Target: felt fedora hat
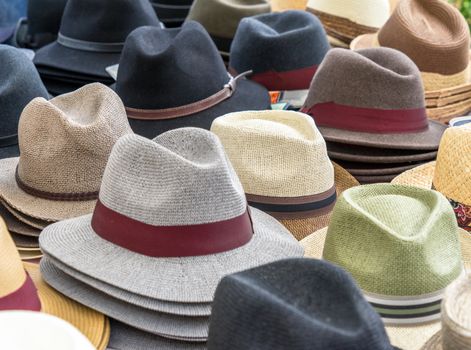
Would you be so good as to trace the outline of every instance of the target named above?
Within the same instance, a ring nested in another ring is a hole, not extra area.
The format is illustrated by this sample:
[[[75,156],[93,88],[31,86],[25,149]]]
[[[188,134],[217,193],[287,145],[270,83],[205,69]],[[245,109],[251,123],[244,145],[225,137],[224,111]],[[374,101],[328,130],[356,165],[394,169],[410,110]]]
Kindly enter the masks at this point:
[[[396,50],[385,48],[374,48],[357,51],[334,49],[329,51],[313,79],[308,96],[301,111],[312,116],[325,139],[332,142],[382,148],[431,151],[437,150],[440,138],[447,127],[437,122],[428,121],[425,110],[425,101],[420,73],[414,63],[404,54]]]
[[[430,339],[421,350],[443,350],[466,349],[471,348],[471,321],[469,317],[469,313],[471,308],[471,275],[468,275],[461,278],[448,287],[442,305],[441,317],[442,323],[441,330]]]
[[[18,125],[20,116],[24,107],[33,99],[37,97],[48,98],[48,94],[34,66],[25,54],[15,48],[5,45],[0,45],[0,60],[1,64],[0,69],[0,159],[19,156],[18,137]]]
[[[229,66],[234,75],[251,70],[250,79],[264,86],[271,91],[308,89],[311,81],[319,65],[330,48],[325,31],[320,21],[313,15],[304,11],[292,10],[279,13],[270,13],[242,19],[240,23],[233,41],[231,49]]]
[[[15,25],[19,18],[24,17],[26,10],[26,0],[0,0],[0,43],[6,42],[13,34],[15,29]]]
[[[0,160],[0,196],[3,202],[26,216],[52,222],[93,212],[103,172],[112,147],[119,137],[132,132],[129,126],[123,104],[117,95],[110,89],[103,85],[96,83],[86,86],[74,92],[57,97],[48,101],[43,98],[35,98],[24,109],[19,122],[19,137],[20,157]]]
[[[331,43],[336,46],[348,46],[353,39],[362,34],[373,33],[377,31],[388,19],[390,12],[390,8],[388,0],[309,0],[307,4],[307,11],[312,13],[319,17],[331,39]]]
[[[20,310],[39,311],[59,317],[73,324],[97,347],[104,350],[109,336],[109,324],[104,315],[77,303],[56,292],[43,281],[38,265],[22,262],[4,222],[0,218],[0,278],[2,282],[0,286],[0,310]]]
[[[103,178],[98,201],[93,214],[59,222],[49,226],[40,235],[40,246],[45,253],[66,265],[98,280],[133,293],[165,301],[189,303],[211,302],[218,282],[224,275],[287,257],[295,257],[303,254],[303,249],[287,230],[272,217],[256,209],[248,207],[242,186],[225,154],[219,139],[208,131],[197,128],[183,128],[167,132],[151,140],[135,135],[127,135],[120,138],[113,148]],[[106,268],[101,262],[105,256],[114,256],[107,261]]]
[[[393,350],[380,317],[368,303],[350,275],[340,268],[325,261],[310,259],[289,259],[276,262],[224,277],[216,290],[209,334],[208,350],[224,349],[229,350],[248,349],[269,350],[302,350],[306,349],[317,350],[331,349],[372,350]]]
[[[301,241],[309,258],[322,258],[336,264],[350,272],[364,293],[367,299],[382,317],[393,345],[403,349],[418,349],[439,329],[440,303],[445,288],[460,276],[465,268],[471,268],[471,260],[462,255],[468,248],[460,243],[466,233],[458,228],[453,211],[445,197],[438,192],[414,187],[385,184],[359,186],[345,191],[336,204],[329,227],[314,233]]]
[[[194,20],[202,24],[208,32],[215,43],[221,55],[229,60],[229,55],[232,41],[236,33],[239,23],[243,18],[271,12],[270,3],[266,0],[195,0],[188,15],[187,20]]]
[[[422,74],[422,78],[426,94],[428,113],[430,118],[446,122],[453,116],[462,115],[471,110],[469,99],[471,92],[471,83],[469,66],[470,60],[470,37],[468,24],[459,11],[452,5],[440,0],[408,0],[399,2],[396,9],[390,18],[377,33],[360,36],[352,42],[351,49],[358,49],[377,46],[394,48],[406,54],[415,62]]]
[[[38,50],[35,57],[34,62],[40,73],[46,77],[53,76],[48,70],[63,72],[67,72],[88,78],[89,82],[97,81],[111,84],[112,80],[104,68],[118,63],[127,35],[136,28],[145,25],[161,25],[148,0],[70,0],[65,7],[58,36],[58,40]]]
[[[282,222],[298,240],[319,229],[328,225],[331,211],[339,194],[344,190],[359,184],[354,178],[338,166],[334,167],[328,156],[325,142],[311,117],[299,112],[289,111],[248,111],[228,114],[216,119],[210,129],[219,137],[232,164],[241,181],[250,205],[266,212]]]
[[[179,29],[164,29],[156,27],[143,27],[136,30],[128,37],[120,62],[115,90],[124,102],[131,126],[137,134],[152,138],[166,131],[181,127],[191,126],[209,129],[213,120],[217,117],[230,112],[245,110],[270,109],[270,98],[267,89],[241,76],[237,77],[229,76],[213,42],[204,28],[198,22],[188,21]]]
[[[397,184],[408,185],[431,189],[441,192],[449,201],[456,215],[456,218],[460,227],[471,232],[471,176],[469,168],[471,160],[471,128],[465,126],[460,127],[451,127],[445,132],[441,141],[436,162],[431,162],[407,171],[396,177],[393,182]]]
[[[179,27],[182,25],[186,18],[193,2],[193,0],[151,0],[151,3],[155,11],[159,18],[162,22],[167,28],[175,27]]]

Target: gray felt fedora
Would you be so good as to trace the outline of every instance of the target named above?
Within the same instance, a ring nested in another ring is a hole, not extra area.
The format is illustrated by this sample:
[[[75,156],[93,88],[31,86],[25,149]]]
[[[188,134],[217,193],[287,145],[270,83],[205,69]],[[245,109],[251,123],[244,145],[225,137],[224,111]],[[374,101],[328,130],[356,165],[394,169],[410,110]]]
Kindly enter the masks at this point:
[[[44,229],[40,237],[40,248],[48,255],[89,276],[133,293],[161,300],[177,302],[211,302],[217,285],[221,278],[228,274],[284,258],[302,256],[304,251],[287,230],[272,217],[248,206],[242,186],[225,154],[219,139],[211,132],[195,128],[183,128],[164,133],[152,140],[136,135],[130,135],[120,138],[113,148],[104,175],[96,208],[93,214],[59,222]]]

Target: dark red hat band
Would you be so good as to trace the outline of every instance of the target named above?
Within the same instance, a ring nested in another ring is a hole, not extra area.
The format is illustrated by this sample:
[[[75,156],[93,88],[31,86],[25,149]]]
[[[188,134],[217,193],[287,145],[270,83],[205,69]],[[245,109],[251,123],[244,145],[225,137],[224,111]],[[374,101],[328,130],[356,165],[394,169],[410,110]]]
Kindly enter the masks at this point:
[[[28,274],[26,272],[26,278],[23,284],[18,289],[11,293],[0,298],[0,311],[9,310],[17,310],[40,311],[41,309],[41,304],[37,292],[36,288],[33,282]]]
[[[309,89],[313,77],[318,68],[317,64],[312,66],[295,70],[281,72],[273,71],[258,73],[253,73],[250,77],[250,79],[266,87],[269,91],[300,90]]]
[[[337,104],[333,102],[317,104],[309,108],[304,106],[301,111],[312,116],[318,126],[361,132],[380,133],[392,133],[415,132],[426,130],[428,127],[428,122],[425,108],[397,110],[393,110],[355,107]]]
[[[241,215],[231,219],[212,223],[180,226],[153,226],[128,217],[108,208],[98,200],[92,219],[91,225],[96,234],[110,242],[137,253],[153,257],[183,257],[213,254],[224,252],[238,248],[249,242],[254,234],[250,214],[248,209]]]

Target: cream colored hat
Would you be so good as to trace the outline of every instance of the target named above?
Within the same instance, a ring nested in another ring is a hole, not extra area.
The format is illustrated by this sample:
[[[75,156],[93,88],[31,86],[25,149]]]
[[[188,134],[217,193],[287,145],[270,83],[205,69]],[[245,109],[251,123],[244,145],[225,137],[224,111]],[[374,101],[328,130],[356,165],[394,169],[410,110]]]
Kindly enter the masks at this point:
[[[74,92],[57,97],[48,101],[43,98],[36,98],[26,106],[20,118],[18,134],[19,139],[20,157],[0,160],[0,198],[9,206],[26,216],[46,221],[57,221],[93,212],[103,172],[112,147],[120,136],[131,133],[124,107],[119,97],[109,88],[101,84],[95,83],[86,86]]]
[[[249,204],[272,215],[285,225],[297,239],[301,239],[318,229],[327,226],[330,218],[330,213],[336,200],[336,196],[346,189],[358,185],[357,181],[343,169],[332,164],[327,154],[326,143],[311,117],[303,113],[288,111],[252,111],[232,113],[218,118],[213,122],[211,129],[220,139],[231,162],[243,185]]]

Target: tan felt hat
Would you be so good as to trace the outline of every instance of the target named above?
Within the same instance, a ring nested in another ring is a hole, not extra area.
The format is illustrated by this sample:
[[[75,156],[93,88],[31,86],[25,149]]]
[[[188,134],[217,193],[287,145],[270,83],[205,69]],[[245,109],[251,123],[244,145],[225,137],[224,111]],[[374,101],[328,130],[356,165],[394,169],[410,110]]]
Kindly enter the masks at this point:
[[[45,221],[57,221],[93,212],[105,166],[112,147],[119,137],[132,132],[129,125],[123,104],[118,96],[109,88],[101,84],[93,83],[68,94],[61,95],[48,101],[42,98],[33,99],[25,108],[20,118],[18,130],[20,157],[0,160],[0,198],[12,208],[26,216]]]
[[[109,322],[104,315],[81,305],[69,299],[55,291],[42,280],[38,265],[22,262],[3,220],[0,219],[0,281],[0,310],[20,310],[41,311],[62,318],[75,326],[99,349],[105,349],[109,336]]]
[[[327,225],[337,196],[345,189],[358,185],[357,181],[346,171],[336,164],[335,168],[327,155],[326,143],[311,117],[303,113],[288,111],[247,111],[228,114],[218,118],[213,122],[211,129],[220,139],[231,162],[243,185],[249,204],[272,215],[285,225],[298,240],[318,229]]]

